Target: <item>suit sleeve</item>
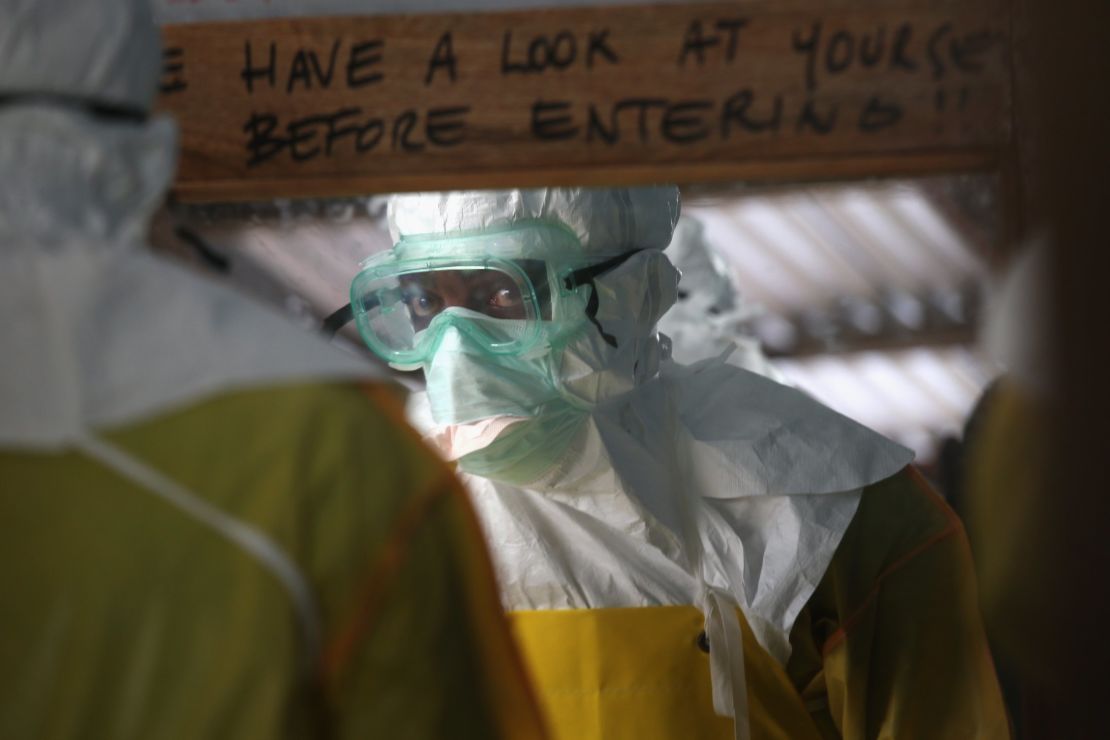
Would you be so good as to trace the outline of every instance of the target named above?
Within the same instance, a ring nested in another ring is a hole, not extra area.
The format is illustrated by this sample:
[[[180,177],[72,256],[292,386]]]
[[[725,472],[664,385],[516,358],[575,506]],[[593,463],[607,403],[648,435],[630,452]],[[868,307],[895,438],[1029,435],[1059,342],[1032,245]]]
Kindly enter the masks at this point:
[[[336,738],[388,737],[393,738],[540,738],[544,736],[539,711],[503,613],[483,537],[467,497],[453,473],[418,442],[388,398],[377,397],[375,403],[394,419],[396,433],[403,438],[373,462],[367,449],[362,465],[409,467],[395,479],[394,502],[384,515],[389,524],[374,533],[365,567],[333,621],[322,664]]]
[[[828,713],[843,738],[1009,738],[1009,724],[980,616],[970,553],[961,522],[913,470],[866,493],[858,516],[863,518],[845,537],[845,552],[838,552],[830,597],[836,604],[836,628],[823,642],[821,649]]]

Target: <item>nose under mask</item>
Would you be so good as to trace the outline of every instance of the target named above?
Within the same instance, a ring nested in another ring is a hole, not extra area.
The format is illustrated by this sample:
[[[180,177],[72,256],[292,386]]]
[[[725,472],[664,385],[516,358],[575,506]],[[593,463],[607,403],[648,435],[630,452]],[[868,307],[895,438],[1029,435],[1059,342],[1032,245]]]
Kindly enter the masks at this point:
[[[522,417],[535,417],[542,406],[560,398],[556,377],[551,368],[552,354],[525,358],[508,355],[491,355],[459,329],[451,327],[446,329],[440,345],[434,355],[424,366],[432,418],[438,425],[458,425],[501,416]]]
[[[523,486],[544,474],[560,460],[588,416],[588,411],[571,404],[559,391],[553,352],[527,359],[504,355],[492,356],[457,328],[449,328],[435,354],[425,367],[432,418],[441,427],[431,438],[449,458],[457,458],[460,469],[468,473]]]

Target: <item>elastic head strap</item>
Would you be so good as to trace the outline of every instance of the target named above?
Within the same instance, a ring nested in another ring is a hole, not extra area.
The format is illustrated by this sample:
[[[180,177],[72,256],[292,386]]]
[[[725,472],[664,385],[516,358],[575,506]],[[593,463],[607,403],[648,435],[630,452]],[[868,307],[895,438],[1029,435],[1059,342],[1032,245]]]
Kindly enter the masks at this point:
[[[354,319],[353,309],[351,304],[347,303],[324,319],[321,326],[321,332],[328,338],[332,337],[344,326]]]
[[[643,250],[636,249],[598,263],[581,268],[570,273],[564,280],[564,285],[567,290],[574,290],[578,287],[588,285],[591,289],[585,312],[588,319],[597,329],[600,335],[605,342],[614,348],[618,346],[616,338],[604,330],[596,316],[599,306],[599,298],[597,289],[594,281],[598,277],[622,264],[635,254]]]
[[[149,119],[148,112],[140,108],[126,105],[106,102],[59,93],[24,92],[0,94],[0,108],[34,104],[45,104],[80,109],[99,119],[129,123],[143,123]]]

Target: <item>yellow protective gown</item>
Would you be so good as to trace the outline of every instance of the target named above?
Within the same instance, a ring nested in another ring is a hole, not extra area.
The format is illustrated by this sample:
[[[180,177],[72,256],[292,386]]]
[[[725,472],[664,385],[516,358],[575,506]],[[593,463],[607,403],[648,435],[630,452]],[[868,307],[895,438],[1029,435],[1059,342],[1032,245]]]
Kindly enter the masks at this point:
[[[742,619],[752,738],[1008,738],[1009,727],[977,609],[974,580],[964,530],[952,512],[912,470],[866,488],[857,512],[821,582],[800,615],[791,634],[792,655],[784,669],[761,648]],[[693,605],[641,608],[514,612],[512,622],[558,740],[708,738],[732,738],[732,721],[713,714],[708,657],[698,639],[705,619]]]
[[[311,666],[303,665],[297,614],[289,593],[259,561],[206,526],[100,463],[78,452],[0,451],[0,666],[0,738],[342,738],[541,737],[540,722],[499,605],[486,553],[465,496],[451,474],[406,431],[385,392],[348,385],[307,384],[223,394],[150,420],[98,433],[106,440],[176,481],[225,513],[260,530],[285,550],[304,575],[320,607],[324,652]]]

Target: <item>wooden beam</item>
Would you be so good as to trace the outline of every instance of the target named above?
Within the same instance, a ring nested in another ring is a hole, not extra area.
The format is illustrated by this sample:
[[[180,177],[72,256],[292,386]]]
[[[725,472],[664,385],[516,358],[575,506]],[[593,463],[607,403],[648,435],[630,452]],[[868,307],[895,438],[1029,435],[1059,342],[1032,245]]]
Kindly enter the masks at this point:
[[[225,200],[517,185],[809,180],[908,175],[995,168],[1010,142],[1010,85],[1007,8],[1003,0],[839,0],[753,0],[735,3],[562,9],[523,12],[291,19],[170,26],[164,29],[166,51],[161,106],[181,121],[183,150],[175,193],[187,200]]]

